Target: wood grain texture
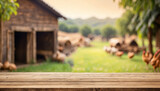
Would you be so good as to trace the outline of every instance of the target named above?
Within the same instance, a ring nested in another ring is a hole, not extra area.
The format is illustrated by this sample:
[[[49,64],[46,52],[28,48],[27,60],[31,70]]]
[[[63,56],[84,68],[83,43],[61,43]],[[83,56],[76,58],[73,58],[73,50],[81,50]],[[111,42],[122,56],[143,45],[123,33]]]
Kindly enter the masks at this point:
[[[0,88],[160,88],[160,73],[34,73],[30,72],[24,73],[11,73],[3,72],[5,73],[0,73]]]

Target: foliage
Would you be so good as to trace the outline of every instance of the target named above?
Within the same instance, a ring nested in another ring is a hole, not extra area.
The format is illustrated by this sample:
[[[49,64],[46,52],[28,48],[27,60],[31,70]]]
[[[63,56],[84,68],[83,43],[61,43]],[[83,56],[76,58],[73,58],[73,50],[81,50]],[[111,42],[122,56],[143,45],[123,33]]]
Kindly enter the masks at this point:
[[[69,30],[68,26],[64,23],[60,23],[59,26],[60,31],[67,32],[69,32]]]
[[[103,27],[101,31],[101,35],[108,40],[109,39],[116,36],[117,33],[115,28],[109,25],[107,25]]]
[[[60,31],[71,33],[75,33],[79,31],[79,27],[75,25],[70,26],[67,24],[63,23],[59,23],[59,27]]]
[[[18,5],[17,0],[0,0],[0,19],[5,20],[3,21],[8,20],[9,20],[11,15],[14,13],[16,16],[17,14],[17,8],[19,7],[19,3]]]
[[[155,24],[154,25],[156,17],[160,14],[160,0],[121,0],[119,4],[125,8],[128,9],[132,10],[135,14],[135,15],[132,22],[140,21],[133,27],[136,27],[136,30],[143,32],[142,33],[146,31],[148,27],[152,27],[153,28]]]
[[[91,17],[87,19],[76,18],[78,19],[70,19],[70,18],[66,20],[60,20],[58,21],[64,23],[68,25],[73,25],[82,26],[86,24],[87,25],[91,26],[93,28],[97,28],[98,27],[99,28],[107,24],[112,25],[114,26],[116,21],[116,18],[110,18],[108,17],[103,19],[99,19],[95,17]]]
[[[96,35],[100,35],[101,34],[100,29],[96,28],[93,30],[93,34]]]
[[[136,34],[136,31],[134,27],[131,27],[130,21],[131,21],[134,15],[133,12],[130,11],[130,10],[126,10],[128,11],[125,11],[125,13],[123,13],[122,17],[118,19],[117,19],[116,23],[116,27],[120,35],[121,34],[123,37],[126,33],[131,35],[133,34]]]
[[[88,37],[88,35],[92,33],[91,29],[88,25],[84,25],[81,29],[80,31],[83,36]]]
[[[79,29],[78,26],[74,25],[73,25],[69,27],[69,32],[76,33],[80,30]]]

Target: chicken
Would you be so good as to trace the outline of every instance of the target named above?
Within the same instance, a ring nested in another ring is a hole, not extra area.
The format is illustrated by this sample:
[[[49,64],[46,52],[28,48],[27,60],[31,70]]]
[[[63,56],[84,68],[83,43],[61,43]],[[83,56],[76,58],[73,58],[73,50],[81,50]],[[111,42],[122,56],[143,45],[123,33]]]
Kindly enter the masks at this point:
[[[53,59],[54,59],[60,62],[64,62],[66,57],[66,55],[62,53],[58,52],[54,55],[53,54]]]
[[[159,55],[160,51],[159,49],[154,55],[150,62],[151,66],[152,65],[154,69],[155,72],[157,68],[159,72],[159,69],[158,69],[160,66],[160,53]]]
[[[111,49],[111,47],[104,46],[104,48],[103,48],[105,52],[110,53]]]
[[[117,51],[116,54],[116,56],[121,57],[124,53],[121,51]]]
[[[4,64],[0,63],[0,69],[4,66],[2,65]]]
[[[11,63],[9,66],[9,70],[12,71],[17,69],[16,65]]]
[[[135,52],[128,52],[128,58],[131,59],[133,58],[135,54],[133,53]]]
[[[58,50],[61,52],[63,52],[64,48],[60,46],[59,45]]]
[[[142,56],[142,60],[146,63],[147,67],[148,70],[148,64],[149,64],[151,60],[153,55],[151,53],[147,52],[147,54],[144,50]]]
[[[10,65],[9,61],[5,61],[3,65],[4,70],[5,69],[9,69],[9,65]]]
[[[116,53],[116,52],[119,50],[114,47],[112,47],[110,51],[110,52],[112,55]]]

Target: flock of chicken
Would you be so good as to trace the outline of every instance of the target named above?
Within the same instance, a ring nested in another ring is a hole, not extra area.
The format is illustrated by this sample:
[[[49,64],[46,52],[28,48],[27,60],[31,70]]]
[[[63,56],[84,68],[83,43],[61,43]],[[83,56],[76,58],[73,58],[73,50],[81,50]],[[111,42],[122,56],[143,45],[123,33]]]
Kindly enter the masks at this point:
[[[16,65],[12,63],[10,63],[7,61],[6,61],[2,64],[1,62],[0,65],[0,69],[7,70],[8,70],[12,71],[17,69]]]
[[[148,65],[151,64],[153,66],[154,70],[155,71],[159,71],[160,65],[160,48],[154,55],[154,57],[151,53],[143,51],[142,58],[142,59],[146,64],[148,69]],[[120,57],[125,53],[122,51],[120,51],[114,47],[109,47],[105,46],[104,49],[104,51],[110,54],[115,55],[119,57]],[[134,57],[135,53],[133,52],[128,52],[128,58],[131,59]]]
[[[110,54],[115,55],[119,57],[120,57],[125,53],[123,51],[119,51],[117,48],[113,47],[109,47],[105,46],[104,49],[104,51]],[[134,57],[135,53],[133,52],[128,52],[128,58],[131,59]]]
[[[142,55],[142,59],[146,64],[148,69],[148,64],[151,64],[153,67],[155,72],[156,70],[159,71],[160,65],[160,53],[159,55],[160,51],[160,48],[153,56],[151,53],[147,52],[147,54],[144,50]]]

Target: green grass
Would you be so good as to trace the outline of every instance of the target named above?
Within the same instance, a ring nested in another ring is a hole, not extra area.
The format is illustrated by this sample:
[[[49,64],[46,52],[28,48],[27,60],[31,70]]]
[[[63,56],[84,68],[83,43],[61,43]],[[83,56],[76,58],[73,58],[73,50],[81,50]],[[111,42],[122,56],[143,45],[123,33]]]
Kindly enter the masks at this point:
[[[120,58],[116,56],[109,54],[108,55],[105,51],[104,53],[103,47],[109,44],[106,42],[105,42],[96,41],[92,42],[93,47],[86,47],[78,48],[76,52],[71,55],[68,59],[70,59],[74,60],[74,67],[72,68],[68,65],[70,64],[65,64],[50,62],[46,62],[36,66],[31,65],[31,66],[25,68],[21,68],[16,71],[21,72],[101,72],[108,73],[113,72],[111,73],[124,72],[153,72],[153,69],[151,65],[149,65],[149,69],[147,71],[146,66],[146,65],[142,60],[141,53],[137,54],[133,59],[128,59],[128,58],[127,54],[125,54]]]
[[[16,72],[71,72],[72,70],[72,69],[69,64],[65,64],[53,62],[46,62],[39,65],[35,65],[37,66],[34,65],[31,65],[27,67],[17,69]]]
[[[109,54],[103,51],[103,46],[108,45],[108,43],[102,42],[92,42],[93,47],[87,48],[79,48],[76,53],[75,53],[70,57],[74,60],[75,64],[74,69],[73,67],[73,72],[102,72],[106,73],[111,72],[153,72],[153,69],[151,65],[147,71],[146,66],[146,65],[142,60],[141,52],[132,59],[128,59],[128,58],[127,54],[125,54],[120,58],[116,56]]]

